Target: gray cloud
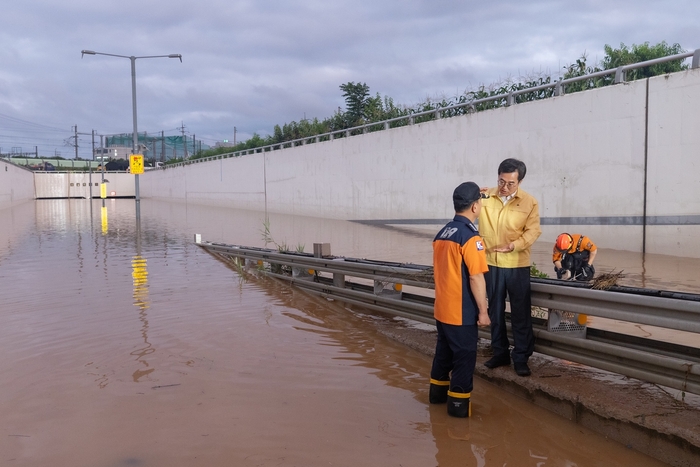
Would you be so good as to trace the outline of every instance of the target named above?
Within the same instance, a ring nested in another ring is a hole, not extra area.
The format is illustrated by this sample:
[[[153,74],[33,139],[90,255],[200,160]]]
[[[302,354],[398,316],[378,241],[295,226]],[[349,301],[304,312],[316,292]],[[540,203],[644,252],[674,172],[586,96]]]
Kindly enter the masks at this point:
[[[99,56],[79,57],[82,49],[125,55],[183,54],[183,63],[170,59],[136,60],[139,131],[175,133],[181,123],[208,144],[231,137],[235,125],[239,139],[272,131],[274,124],[315,117],[325,118],[344,105],[338,85],[348,81],[366,82],[374,93],[393,97],[396,103],[412,105],[428,97],[450,97],[479,85],[535,73],[555,74],[586,52],[590,59],[602,58],[604,44],[677,42],[687,49],[700,47],[697,21],[700,5],[691,1],[584,1],[580,2],[532,1],[455,2],[442,0],[236,1],[205,0],[195,3],[177,0],[166,3],[149,1],[83,1],[27,0],[5,5],[0,36],[0,147],[39,148],[40,153],[52,154],[57,148],[66,156],[73,153],[61,144],[76,123],[81,132],[117,133],[131,131],[131,85],[129,60]],[[89,157],[87,137],[81,140],[80,156]]]

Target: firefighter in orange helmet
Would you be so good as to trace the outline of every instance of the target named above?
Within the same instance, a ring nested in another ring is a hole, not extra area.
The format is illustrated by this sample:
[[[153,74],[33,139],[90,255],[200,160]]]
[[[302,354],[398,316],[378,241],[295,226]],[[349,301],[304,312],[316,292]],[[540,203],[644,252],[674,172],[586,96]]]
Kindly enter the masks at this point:
[[[592,279],[595,273],[593,262],[597,253],[597,247],[588,237],[580,234],[574,234],[562,233],[557,238],[553,250],[552,261],[553,259],[554,267],[558,279],[588,281]]]

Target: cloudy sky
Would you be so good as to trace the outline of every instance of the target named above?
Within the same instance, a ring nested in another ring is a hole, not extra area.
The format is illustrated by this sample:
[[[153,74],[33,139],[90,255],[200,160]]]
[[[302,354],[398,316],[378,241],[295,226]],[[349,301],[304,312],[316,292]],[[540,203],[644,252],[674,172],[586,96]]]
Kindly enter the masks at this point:
[[[561,68],[587,53],[590,61],[602,58],[604,44],[678,43],[686,50],[700,49],[700,4],[697,0],[656,2],[645,0],[516,1],[424,0],[200,0],[196,2],[136,0],[23,0],[4,3],[0,33],[0,147],[3,154],[14,149],[32,153],[37,145],[41,156],[74,157],[74,150],[65,143],[77,124],[80,157],[90,158],[91,130],[99,134],[131,133],[132,125],[130,60],[123,58],[81,55],[81,49],[128,56],[182,54],[183,60],[160,58],[136,60],[138,131],[178,135],[183,124],[187,135],[211,145],[224,139],[232,140],[235,126],[239,142],[255,133],[270,134],[275,124],[315,117],[323,119],[345,104],[338,86],[349,81],[368,83],[371,93],[392,97],[397,104],[413,105],[429,97],[451,97],[484,84],[545,72],[557,77]]]

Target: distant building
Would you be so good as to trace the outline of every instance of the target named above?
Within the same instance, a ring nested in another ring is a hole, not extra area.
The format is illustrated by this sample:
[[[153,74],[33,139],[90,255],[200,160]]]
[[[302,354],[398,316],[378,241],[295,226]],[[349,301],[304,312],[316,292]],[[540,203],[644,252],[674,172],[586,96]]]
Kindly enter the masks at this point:
[[[109,160],[124,159],[128,160],[131,153],[131,146],[111,146],[106,148],[95,148],[94,155],[95,160],[101,161],[102,160]]]
[[[163,162],[170,159],[176,159],[190,156],[200,151],[210,148],[200,141],[186,135],[176,136],[165,136],[162,131],[161,135],[155,134],[138,133],[138,153],[144,155],[145,159],[154,159]],[[106,136],[104,143],[105,149],[113,151],[107,155],[112,159],[117,158],[123,158],[127,159],[131,153],[131,149],[133,142],[133,132]],[[117,148],[117,154],[113,150]]]
[[[226,147],[233,147],[236,145],[233,143],[228,141],[228,140],[224,140],[221,142],[216,142],[214,146],[215,148]]]

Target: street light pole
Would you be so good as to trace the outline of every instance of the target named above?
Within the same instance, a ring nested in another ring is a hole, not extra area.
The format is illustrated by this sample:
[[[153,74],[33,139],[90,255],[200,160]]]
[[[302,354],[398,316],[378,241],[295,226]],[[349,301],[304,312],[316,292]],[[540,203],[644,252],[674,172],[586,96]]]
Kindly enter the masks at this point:
[[[130,59],[131,65],[132,91],[133,128],[132,150],[132,154],[137,154],[138,146],[137,110],[136,89],[136,80],[135,63],[136,59],[149,58],[178,58],[182,63],[182,58],[181,54],[174,54],[150,56],[129,56],[105,53],[97,52],[90,50],[81,50],[81,58],[85,55],[103,55],[122,58],[126,58]],[[135,173],[135,199],[136,203],[140,203],[139,181],[139,175]]]
[[[132,150],[132,154],[138,154],[138,139],[137,116],[136,86],[135,64],[136,57],[130,55],[132,86],[132,98],[133,120]],[[135,174],[135,199],[136,203],[140,203],[139,174]]]

